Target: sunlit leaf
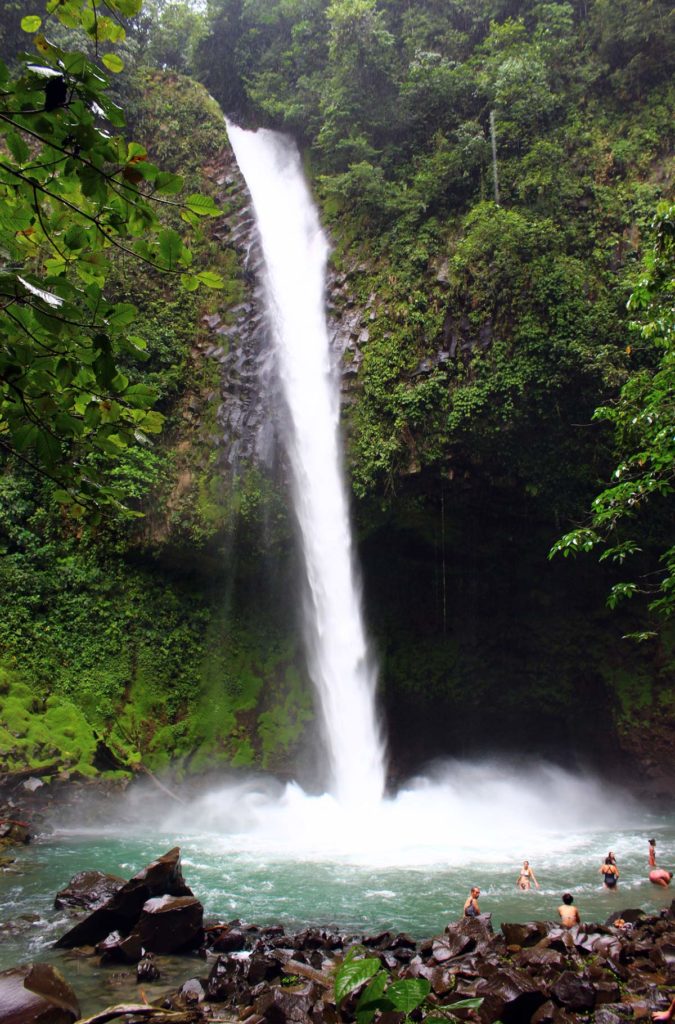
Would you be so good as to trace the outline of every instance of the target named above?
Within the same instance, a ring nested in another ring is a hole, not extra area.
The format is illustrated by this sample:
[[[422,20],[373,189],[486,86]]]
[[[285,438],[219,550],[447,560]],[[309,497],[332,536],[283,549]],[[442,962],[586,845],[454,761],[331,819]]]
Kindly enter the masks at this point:
[[[124,62],[117,54],[110,52],[102,55],[102,62],[108,69],[114,73],[120,73],[124,68]]]

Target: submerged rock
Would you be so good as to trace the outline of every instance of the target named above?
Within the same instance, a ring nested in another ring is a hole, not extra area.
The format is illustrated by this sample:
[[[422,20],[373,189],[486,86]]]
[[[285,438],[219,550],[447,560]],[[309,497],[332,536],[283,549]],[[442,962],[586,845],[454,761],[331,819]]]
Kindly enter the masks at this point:
[[[152,953],[148,952],[143,957],[138,963],[136,971],[137,982],[153,982],[160,979],[160,971]]]

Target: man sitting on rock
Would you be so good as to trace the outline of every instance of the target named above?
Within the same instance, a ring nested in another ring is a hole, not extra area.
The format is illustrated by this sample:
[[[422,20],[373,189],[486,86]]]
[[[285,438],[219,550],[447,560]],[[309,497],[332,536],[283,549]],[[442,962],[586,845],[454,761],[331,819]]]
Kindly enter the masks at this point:
[[[581,923],[578,910],[573,904],[573,897],[569,892],[562,895],[562,903],[558,908],[558,913],[560,917],[562,926],[568,928]]]

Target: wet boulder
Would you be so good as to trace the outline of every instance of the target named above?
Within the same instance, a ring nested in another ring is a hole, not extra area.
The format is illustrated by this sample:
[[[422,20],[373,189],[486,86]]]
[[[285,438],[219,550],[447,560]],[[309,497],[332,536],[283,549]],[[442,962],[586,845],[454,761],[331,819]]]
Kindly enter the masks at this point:
[[[148,952],[143,957],[137,964],[136,975],[138,982],[147,983],[160,980],[160,971],[158,966],[152,953]]]
[[[505,1024],[519,1024],[530,1019],[533,1015],[546,1001],[546,996],[525,972],[507,967],[495,971],[489,978],[479,982],[475,988],[476,995],[483,998],[483,1003],[478,1011],[481,1020],[488,1022],[499,1020]]]
[[[623,1024],[634,1019],[632,1007],[629,1004],[617,1003],[600,1006],[596,1010],[594,1016],[594,1024]]]
[[[180,863],[180,848],[174,848],[154,861],[126,883],[105,903],[63,935],[56,943],[57,947],[68,948],[83,945],[96,945],[112,932],[117,931],[128,935],[138,920],[144,905],[151,898],[167,895],[192,897],[192,893],[183,880]]]
[[[610,1004],[617,1003],[621,997],[621,991],[618,983],[614,980],[601,980],[594,983],[596,1007],[605,1004]]]
[[[420,966],[415,968],[413,972],[408,973],[407,976],[412,977],[422,977],[429,981],[433,993],[439,997],[443,997],[454,989],[456,981],[454,974],[440,966],[434,967],[428,967]]]
[[[144,955],[144,950],[138,937],[131,935],[124,938],[118,931],[114,931],[101,942],[96,945],[95,950],[101,957],[101,964],[114,963],[138,963]]]
[[[595,988],[588,979],[572,971],[564,971],[552,989],[552,994],[556,1001],[566,1009],[576,1012],[587,1012],[594,1008],[596,1000]]]
[[[125,879],[99,871],[84,871],[73,876],[64,888],[57,893],[54,903],[55,909],[83,910],[93,911],[107,902],[125,885]]]
[[[242,951],[246,948],[247,940],[246,934],[238,928],[227,925],[213,926],[207,930],[206,939],[207,946],[216,952],[221,953],[226,953]]]
[[[181,987],[178,994],[180,1000],[187,1006],[194,1006],[204,1001],[205,997],[205,991],[200,980],[196,978],[192,978],[185,982]]]
[[[304,986],[292,989],[275,986],[270,988],[254,1002],[254,1012],[265,1020],[273,1024],[313,1024],[311,1015],[314,1005],[322,997],[322,992],[312,981]]]
[[[227,958],[219,956],[211,969],[206,986],[206,995],[208,1000],[218,1002],[225,1002],[235,995],[237,988],[238,961],[232,958]]]
[[[536,946],[523,948],[519,954],[517,962],[519,966],[532,969],[535,973],[545,968],[556,968],[561,971],[566,967],[566,961],[564,956],[560,951],[550,948],[543,948]]]
[[[71,1024],[80,1017],[79,1005],[75,992],[58,971],[50,965],[38,963],[16,967],[0,973],[0,1006],[2,1010],[1,1021],[5,1024]]]
[[[137,925],[130,936],[138,939],[144,949],[156,953],[171,953],[198,947],[203,939],[203,906],[194,896],[177,896],[165,895],[148,900],[144,905]]]
[[[530,947],[535,945],[548,935],[549,927],[546,922],[537,922],[511,923],[503,922],[501,926],[501,930],[508,946],[517,946],[523,948]]]
[[[249,985],[254,986],[264,981],[270,981],[280,976],[282,972],[282,967],[280,961],[272,956],[268,956],[263,953],[254,952],[243,962],[243,974]]]
[[[473,918],[463,918],[446,926],[444,935],[433,941],[432,948],[433,959],[438,963],[443,963],[458,956],[473,952],[483,953],[489,948],[494,938],[494,934],[490,919],[486,914]]]

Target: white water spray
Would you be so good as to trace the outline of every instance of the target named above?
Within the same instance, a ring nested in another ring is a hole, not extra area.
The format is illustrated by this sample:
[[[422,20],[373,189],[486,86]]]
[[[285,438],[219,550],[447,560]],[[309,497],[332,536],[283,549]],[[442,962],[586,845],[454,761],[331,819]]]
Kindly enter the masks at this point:
[[[292,470],[295,510],[301,534],[307,589],[306,632],[309,668],[320,702],[332,793],[344,808],[365,808],[379,804],[384,790],[384,753],[375,713],[375,673],[367,645],[353,561],[349,516],[342,476],[339,437],[339,398],[336,378],[332,372],[325,314],[325,270],[328,247],[303,175],[298,152],[292,141],[269,130],[246,131],[227,123],[231,144],[252,198],[264,259],[264,284],[268,316],[278,356],[279,370],[290,418],[286,444]]]

